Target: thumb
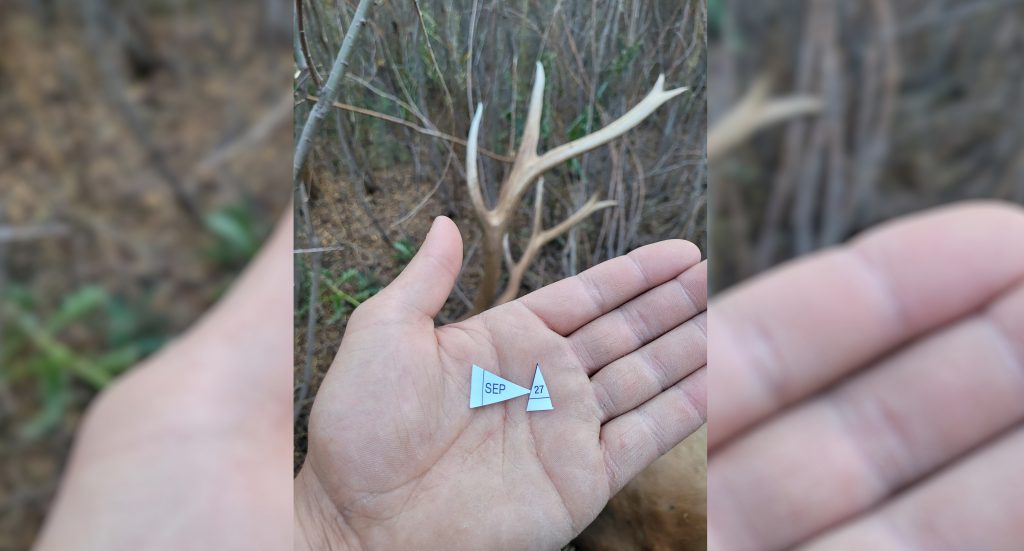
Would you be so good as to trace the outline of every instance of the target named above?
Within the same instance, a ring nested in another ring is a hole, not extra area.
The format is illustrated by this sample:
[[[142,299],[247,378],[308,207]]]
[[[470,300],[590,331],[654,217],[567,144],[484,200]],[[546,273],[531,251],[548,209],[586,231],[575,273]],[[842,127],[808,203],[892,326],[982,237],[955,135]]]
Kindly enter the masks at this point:
[[[458,228],[452,220],[444,216],[438,216],[434,221],[418,252],[397,278],[380,293],[381,297],[410,307],[430,318],[434,318],[443,306],[454,286],[461,267],[462,259],[462,239]]]

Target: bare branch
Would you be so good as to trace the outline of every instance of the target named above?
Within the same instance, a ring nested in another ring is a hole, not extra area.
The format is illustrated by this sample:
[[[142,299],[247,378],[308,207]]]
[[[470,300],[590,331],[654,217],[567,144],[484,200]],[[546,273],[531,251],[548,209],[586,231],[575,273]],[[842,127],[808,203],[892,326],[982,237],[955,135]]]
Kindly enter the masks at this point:
[[[375,111],[336,101],[331,104],[335,108],[360,114],[369,116],[397,124],[402,125],[422,134],[438,138],[467,147],[468,145],[467,140],[428,128],[422,127],[400,118]],[[482,148],[478,148],[479,153],[492,159],[507,163],[512,163],[514,158],[496,153],[487,149]],[[311,95],[306,98],[315,102],[319,98]]]
[[[295,183],[311,148],[312,139],[329,110],[330,104],[335,101],[340,90],[340,83],[348,66],[348,59],[359,31],[365,22],[365,17],[369,4],[369,0],[360,0],[350,25],[346,33],[327,80],[320,93],[317,102],[311,110],[303,127],[299,138],[296,144],[293,162],[293,184]]]

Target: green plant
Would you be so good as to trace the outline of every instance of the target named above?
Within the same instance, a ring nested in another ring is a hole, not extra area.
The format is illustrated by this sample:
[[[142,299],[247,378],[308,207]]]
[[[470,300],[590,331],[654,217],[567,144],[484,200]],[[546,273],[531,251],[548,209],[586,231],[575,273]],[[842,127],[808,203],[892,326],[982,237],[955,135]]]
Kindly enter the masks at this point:
[[[256,253],[270,228],[258,222],[260,218],[248,202],[242,202],[223,206],[207,214],[204,218],[204,225],[213,237],[212,243],[207,247],[206,254],[218,264],[228,268],[238,268],[245,265]]]
[[[403,239],[393,243],[393,247],[396,251],[394,257],[403,267],[410,262],[416,253],[416,249],[408,239]]]
[[[322,312],[330,312],[330,316],[327,320],[328,325],[336,323],[380,290],[380,286],[374,277],[354,268],[347,269],[340,274],[335,274],[325,268],[321,270],[319,303]],[[295,318],[300,320],[308,311],[309,287],[312,279],[310,271],[306,270],[303,274],[299,292],[301,299]]]
[[[76,383],[84,383],[95,391],[103,389],[119,374],[162,345],[165,339],[162,335],[150,332],[152,324],[143,322],[141,314],[121,299],[94,285],[85,285],[66,295],[53,313],[42,319],[35,313],[41,308],[29,289],[16,284],[4,293],[3,314],[9,328],[0,344],[0,364],[10,366],[3,374],[6,383],[27,383],[36,387],[41,410],[19,427],[21,437],[34,439],[48,432],[60,422],[73,397],[72,389]],[[76,345],[67,344],[66,334],[76,332]]]

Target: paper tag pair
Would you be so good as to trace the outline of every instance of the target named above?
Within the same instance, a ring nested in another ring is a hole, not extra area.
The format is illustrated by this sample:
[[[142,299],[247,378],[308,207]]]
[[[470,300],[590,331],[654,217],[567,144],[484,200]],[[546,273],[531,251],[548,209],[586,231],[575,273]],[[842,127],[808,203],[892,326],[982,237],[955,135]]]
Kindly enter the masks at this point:
[[[515,384],[484,369],[474,364],[472,368],[470,401],[469,408],[479,407],[501,402],[528,394],[530,395],[527,406],[527,411],[554,410],[549,391],[537,363],[532,388],[528,389]]]

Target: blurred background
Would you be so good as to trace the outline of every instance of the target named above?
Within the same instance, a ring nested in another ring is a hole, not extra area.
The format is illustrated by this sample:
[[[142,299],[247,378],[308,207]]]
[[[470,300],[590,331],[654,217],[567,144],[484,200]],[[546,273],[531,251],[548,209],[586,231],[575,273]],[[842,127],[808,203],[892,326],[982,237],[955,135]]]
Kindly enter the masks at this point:
[[[647,243],[669,238],[686,238],[706,247],[706,13],[704,0],[596,0],[592,2],[469,0],[396,0],[369,3],[366,20],[354,45],[335,108],[323,122],[300,178],[296,220],[296,391],[295,468],[301,467],[306,447],[306,418],[320,381],[331,363],[352,310],[392,280],[411,258],[434,217],[446,214],[459,224],[466,246],[461,278],[439,321],[451,323],[471,311],[482,271],[481,232],[466,189],[465,141],[476,103],[485,104],[479,138],[483,193],[491,205],[518,146],[537,61],[546,69],[546,84],[539,150],[543,151],[593,132],[627,111],[651,90],[660,72],[666,74],[666,88],[685,86],[692,90],[666,103],[638,127],[612,142],[548,171],[541,211],[544,228],[553,227],[595,195],[618,206],[597,212],[545,246],[526,271],[520,295]],[[671,549],[704,548],[704,432],[655,471],[645,474],[647,490],[630,487],[603,517],[618,516],[618,522],[595,528],[574,544],[580,549],[636,548],[640,541],[661,541]],[[296,136],[330,70],[359,2],[302,0],[296,45]],[[511,225],[509,247],[517,259],[529,241],[533,192],[524,197]],[[306,326],[314,304],[313,326]],[[664,489],[657,497],[649,488]]]
[[[950,201],[984,197],[1024,202],[1024,63],[1024,0],[873,0],[853,3],[836,0],[708,0],[710,41],[711,135],[718,138],[709,148],[712,170],[712,285],[719,290],[789,258],[831,245],[883,220]]]
[[[29,548],[56,488],[73,432],[90,400],[119,375],[185,329],[220,296],[258,248],[289,202],[288,171],[292,98],[289,88],[291,21],[288,3],[167,0],[8,1],[0,3],[0,406],[0,551]]]

